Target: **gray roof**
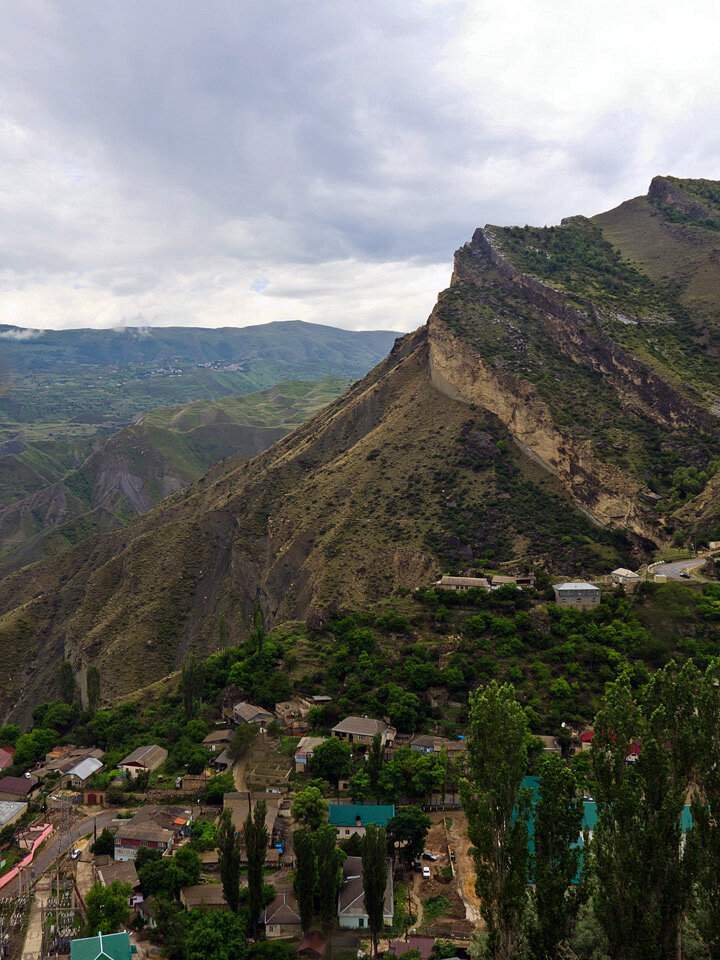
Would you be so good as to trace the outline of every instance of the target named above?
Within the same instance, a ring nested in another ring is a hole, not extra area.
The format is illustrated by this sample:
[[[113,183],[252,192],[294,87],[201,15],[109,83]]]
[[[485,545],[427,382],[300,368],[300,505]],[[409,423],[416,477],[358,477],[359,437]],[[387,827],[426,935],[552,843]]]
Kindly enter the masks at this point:
[[[274,899],[265,909],[263,919],[264,924],[299,924],[300,920],[298,904],[291,886],[276,888],[276,895]]]
[[[382,733],[388,728],[388,724],[384,721],[365,717],[349,716],[337,724],[332,728],[333,732],[346,733],[351,733],[356,735],[373,736],[378,733]]]
[[[343,865],[343,876],[344,882],[340,892],[339,907],[339,916],[368,916],[364,903],[364,889],[362,879],[362,857],[347,857]],[[386,917],[393,918],[393,899],[392,866],[389,857],[387,861],[387,879],[385,892],[383,912]]]
[[[133,889],[139,886],[139,880],[135,863],[131,860],[125,861],[114,861],[98,868],[98,873],[102,884],[106,887],[116,880],[122,883],[130,883]]]
[[[28,804],[26,802],[12,801],[0,801],[0,827],[2,827],[15,817],[18,813],[23,812],[27,809]]]
[[[489,581],[485,578],[446,576],[442,576],[433,586],[460,586],[485,588],[489,587]]]
[[[84,759],[67,771],[67,775],[72,776],[84,781],[97,771],[101,769],[103,765],[101,761],[95,758],[89,757]]]
[[[243,701],[235,705],[233,709],[234,713],[246,722],[251,722],[258,717],[266,717],[273,720],[273,714],[261,707],[256,706]]]
[[[568,591],[591,592],[595,593],[601,591],[598,586],[585,582],[566,582],[554,586],[553,589],[559,591]]]
[[[158,745],[154,744],[139,747],[120,762],[120,765],[137,764],[146,766],[158,760],[162,753],[163,761],[167,756],[167,751]]]

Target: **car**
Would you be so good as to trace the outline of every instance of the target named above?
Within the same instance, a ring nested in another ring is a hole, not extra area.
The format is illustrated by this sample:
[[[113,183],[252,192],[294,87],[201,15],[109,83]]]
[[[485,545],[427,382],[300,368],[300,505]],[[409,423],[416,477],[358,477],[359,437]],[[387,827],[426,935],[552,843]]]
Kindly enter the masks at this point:
[[[684,579],[690,579],[690,574],[684,571],[680,573],[679,576]]]
[[[78,858],[81,852],[82,851],[78,848],[77,848],[72,851],[71,855],[71,859],[75,860],[76,859]]]
[[[437,860],[437,856],[431,853],[427,852],[423,852],[422,855],[422,859],[428,860],[433,862]]]
[[[423,879],[430,879],[431,875],[430,869],[428,866],[424,866],[422,870],[422,873]]]

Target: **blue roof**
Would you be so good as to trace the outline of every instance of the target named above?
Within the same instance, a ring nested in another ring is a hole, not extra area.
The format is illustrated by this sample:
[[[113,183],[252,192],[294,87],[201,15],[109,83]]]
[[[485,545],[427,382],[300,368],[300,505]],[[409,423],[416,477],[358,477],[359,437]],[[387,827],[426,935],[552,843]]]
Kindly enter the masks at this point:
[[[384,827],[395,814],[395,805],[336,804],[329,804],[329,823],[337,827],[347,827],[356,826],[358,818],[362,827],[372,824]]]
[[[130,960],[133,952],[127,931],[113,934],[99,934],[94,937],[84,938],[71,941],[71,960]]]

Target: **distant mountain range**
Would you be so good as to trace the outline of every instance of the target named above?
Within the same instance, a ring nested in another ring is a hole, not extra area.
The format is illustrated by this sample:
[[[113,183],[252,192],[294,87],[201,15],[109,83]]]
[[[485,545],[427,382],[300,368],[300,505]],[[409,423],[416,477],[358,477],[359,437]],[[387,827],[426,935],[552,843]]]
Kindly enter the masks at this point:
[[[540,566],[572,579],[646,561],[657,547],[678,540],[720,539],[720,182],[662,177],[654,180],[648,193],[596,218],[573,217],[554,228],[486,226],[456,253],[453,276],[425,326],[401,339],[369,374],[287,437],[246,463],[227,461],[123,527],[88,539],[58,560],[44,560],[0,580],[0,692],[18,715],[54,692],[57,661],[70,659],[81,687],[86,666],[96,664],[117,694],[129,693],[176,668],[188,650],[205,653],[218,647],[218,615],[225,615],[232,641],[247,633],[254,603],[259,600],[269,625],[300,619],[320,624],[336,613],[428,582],[440,572]]]

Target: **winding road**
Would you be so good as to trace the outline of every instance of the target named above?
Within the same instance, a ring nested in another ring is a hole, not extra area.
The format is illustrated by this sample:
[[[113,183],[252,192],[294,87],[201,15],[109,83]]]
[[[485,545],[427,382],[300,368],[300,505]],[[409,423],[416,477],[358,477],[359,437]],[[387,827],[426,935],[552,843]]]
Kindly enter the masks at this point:
[[[706,561],[706,556],[694,559],[687,559],[660,564],[652,569],[653,575],[661,575],[665,576],[670,580],[681,580],[686,578],[681,577],[681,573],[703,565]]]

